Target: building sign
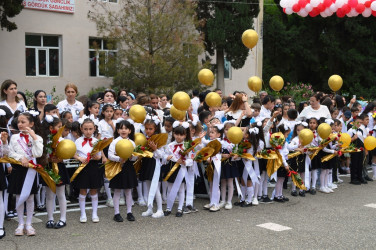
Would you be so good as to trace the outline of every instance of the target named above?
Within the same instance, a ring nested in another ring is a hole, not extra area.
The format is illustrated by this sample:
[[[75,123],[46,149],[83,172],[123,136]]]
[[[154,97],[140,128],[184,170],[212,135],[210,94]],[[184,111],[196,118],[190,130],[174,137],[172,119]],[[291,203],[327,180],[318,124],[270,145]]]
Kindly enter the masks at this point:
[[[24,0],[23,3],[24,7],[28,9],[32,9],[50,11],[60,12],[67,13],[74,13],[75,9],[75,0]]]

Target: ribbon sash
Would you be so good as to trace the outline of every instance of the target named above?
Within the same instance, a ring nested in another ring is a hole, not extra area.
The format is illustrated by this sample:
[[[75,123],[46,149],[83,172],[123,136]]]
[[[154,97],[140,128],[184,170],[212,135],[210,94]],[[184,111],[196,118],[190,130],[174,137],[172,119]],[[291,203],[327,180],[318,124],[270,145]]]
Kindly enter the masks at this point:
[[[242,178],[243,178],[244,183],[247,183],[248,175],[249,175],[254,186],[257,182],[259,185],[259,181],[258,179],[255,171],[252,165],[252,161],[249,161],[243,160],[245,166],[243,172]]]
[[[187,168],[187,172],[185,177],[186,183],[186,205],[193,205],[194,188],[195,170],[192,165],[192,167]],[[197,162],[196,164],[196,169],[197,167]]]
[[[181,166],[174,183],[167,198],[167,209],[171,210],[177,194],[179,190],[183,180],[187,172],[187,168],[183,166]]]
[[[155,169],[154,172],[153,177],[152,179],[150,188],[148,198],[148,207],[153,207],[153,204],[154,198],[156,194],[158,187],[159,179],[160,175],[161,163],[159,159],[155,159],[156,161]]]
[[[309,155],[307,154],[306,153],[305,162],[305,170],[304,183],[307,189],[310,189],[310,174],[309,167],[311,163],[311,159]]]
[[[210,200],[210,204],[213,205],[217,205],[219,204],[220,194],[219,185],[221,170],[221,158],[220,154],[217,154],[214,158],[213,156],[214,170],[212,186],[212,190]]]

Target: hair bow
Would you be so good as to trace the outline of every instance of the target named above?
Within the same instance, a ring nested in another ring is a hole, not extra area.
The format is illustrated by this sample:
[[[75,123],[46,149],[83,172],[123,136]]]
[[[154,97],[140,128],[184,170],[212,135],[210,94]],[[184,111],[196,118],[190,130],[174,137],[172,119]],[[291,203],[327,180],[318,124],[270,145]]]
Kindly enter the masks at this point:
[[[216,124],[213,126],[217,127],[218,130],[222,130],[224,127],[224,125],[222,124]]]
[[[46,115],[45,117],[45,121],[48,123],[52,123],[54,119],[55,118],[51,115]]]
[[[254,133],[255,134],[259,134],[259,129],[256,127],[252,128],[250,128],[249,131],[250,134]]]
[[[2,109],[0,109],[0,116],[5,116],[6,114],[6,112]]]
[[[134,125],[134,121],[131,119],[129,118],[125,121],[127,121],[133,125]],[[119,118],[118,117],[118,119],[119,119]]]
[[[115,122],[115,124],[119,123],[124,120],[124,119],[120,117],[121,118],[118,118]]]
[[[329,118],[330,119],[326,119],[325,122],[326,123],[330,125],[334,123],[334,121],[333,120]]]
[[[26,112],[28,113],[34,117],[39,115],[39,112],[37,111],[31,110]]]
[[[283,126],[283,127],[285,131],[290,130],[289,126],[288,125],[284,123],[281,123],[277,126],[279,127]]]
[[[301,125],[305,126],[303,127],[308,127],[308,123],[303,121],[302,123],[301,121]]]
[[[234,125],[236,124],[236,121],[234,120],[227,120],[229,121],[225,121],[223,125],[225,126],[227,123],[230,123]]]
[[[262,126],[262,122],[260,121],[258,121],[256,125],[260,127]]]
[[[193,120],[191,121],[193,126],[197,126],[199,119],[197,116],[193,116]]]
[[[158,117],[157,116],[153,116],[147,115],[146,116],[145,122],[147,120],[153,120],[156,125],[159,125],[160,123],[160,121]]]

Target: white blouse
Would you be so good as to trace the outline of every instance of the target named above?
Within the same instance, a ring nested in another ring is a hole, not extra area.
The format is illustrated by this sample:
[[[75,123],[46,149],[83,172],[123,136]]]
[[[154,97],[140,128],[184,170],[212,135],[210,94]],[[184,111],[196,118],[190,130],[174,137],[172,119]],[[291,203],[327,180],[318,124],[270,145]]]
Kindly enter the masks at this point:
[[[101,136],[101,139],[107,138],[111,138],[114,137],[114,131],[110,125],[103,119],[99,121],[98,126],[98,131]],[[112,121],[115,126],[116,121],[117,120],[112,120]]]
[[[75,141],[77,152],[76,150],[76,154],[80,157],[85,157],[85,159],[88,155],[88,153],[91,153],[93,149],[94,144],[99,140],[94,137],[90,137],[92,138],[91,144],[92,143],[93,146],[90,146],[90,144],[88,141],[83,147],[82,144],[84,141],[84,136],[83,136],[79,138]],[[96,154],[99,155],[101,155],[101,152],[100,152]]]
[[[30,160],[28,155],[25,151],[23,147],[21,145],[23,141],[26,146],[27,144],[25,138],[20,136],[20,134],[13,134],[11,137],[9,145],[9,157],[19,161],[24,157],[28,158]],[[43,138],[36,134],[37,140],[33,140],[33,139],[30,135],[29,138],[29,145],[26,147],[31,147],[31,149],[32,157],[37,158],[42,156],[43,152]]]
[[[0,102],[0,105],[3,105],[8,107],[12,113],[12,114],[16,113],[14,112],[18,110],[22,112],[23,112],[27,110],[27,108],[24,102],[25,101],[20,101],[17,103],[17,107],[16,110],[13,110],[6,101],[7,100],[4,100]]]
[[[60,101],[57,105],[58,110],[59,108],[59,113],[61,113],[65,111],[69,111],[72,113],[73,121],[77,121],[80,118],[79,115],[82,110],[84,110],[84,107],[82,103],[76,100],[74,104],[72,105],[69,104],[67,100],[62,100],[64,101]]]
[[[168,144],[167,149],[167,156],[172,156],[171,161],[176,162],[181,158],[181,155],[179,153],[180,151],[184,151],[185,150],[184,146],[184,142],[180,143],[178,143],[175,141]],[[185,163],[186,163],[185,165],[181,164],[181,165],[186,166],[191,166],[193,165],[193,161],[191,156],[189,156],[193,153],[191,151],[186,157]],[[177,145],[181,145],[181,147],[176,147],[176,144]],[[176,148],[176,151],[175,149]]]
[[[121,136],[120,136],[113,140],[109,147],[108,155],[108,159],[115,162],[120,162],[121,160],[121,159],[116,153],[115,149],[116,145],[119,141],[123,139]],[[131,161],[136,161],[137,159],[137,157],[133,156],[132,157],[128,159]],[[129,139],[128,139],[132,144],[135,148],[136,147],[135,142]]]

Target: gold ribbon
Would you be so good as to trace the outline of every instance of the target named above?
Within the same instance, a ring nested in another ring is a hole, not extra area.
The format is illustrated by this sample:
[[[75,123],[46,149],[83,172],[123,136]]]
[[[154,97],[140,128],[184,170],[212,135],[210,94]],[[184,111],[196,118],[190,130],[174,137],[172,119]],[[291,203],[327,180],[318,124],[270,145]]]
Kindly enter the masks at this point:
[[[331,139],[322,144],[317,147],[312,147],[308,149],[314,151],[314,153],[313,154],[309,156],[311,160],[319,153],[319,151],[326,147],[331,142],[335,140],[336,140],[337,137],[333,134],[332,134],[329,136],[330,138]]]
[[[231,153],[230,156],[234,156],[236,155],[240,157],[241,158],[248,160],[254,161],[256,160],[253,156],[252,154],[248,153],[244,153],[240,155],[241,154],[237,154]]]
[[[337,154],[331,154],[327,155],[321,158],[321,162],[325,162],[330,160],[334,158],[334,157],[338,155],[339,154],[335,155]],[[361,150],[357,149],[351,150],[343,149],[339,151],[343,153],[343,154],[346,153],[350,153],[361,152]]]
[[[258,153],[257,156],[259,158],[267,159],[268,160],[266,168],[267,169],[267,173],[269,177],[275,172],[277,171],[279,167],[283,165],[282,157],[278,150],[274,151],[273,149],[269,154],[270,155],[266,155]]]
[[[147,157],[147,158],[151,158],[153,157],[153,153],[149,151],[144,151],[143,153],[133,152],[133,156],[139,157],[134,164],[134,167],[135,169],[137,175],[138,173],[141,168],[142,158]]]
[[[291,159],[296,157],[302,154],[302,152],[300,151],[296,151],[296,152],[288,154],[288,159]]]
[[[209,182],[212,182],[213,180],[214,173],[214,169],[212,164],[211,162],[207,165],[206,172],[207,178]]]
[[[295,174],[294,176],[292,173],[291,178],[296,187],[302,190],[307,190],[307,189],[304,184],[305,183],[301,184],[296,180]]]
[[[55,155],[55,153],[57,146],[59,142],[60,137],[61,137],[63,132],[65,128],[65,125],[61,127],[54,136],[53,135],[51,147],[53,151],[53,155]],[[53,170],[55,174],[59,174],[59,170],[58,165],[57,163],[52,163],[52,170]]]
[[[105,164],[105,174],[106,178],[110,181],[112,179],[118,174],[121,172],[122,168],[122,166],[120,162],[116,162],[108,160]]]
[[[93,156],[101,151],[109,145],[110,145],[113,140],[113,138],[105,138],[107,139],[100,140],[95,144],[93,148],[91,154],[90,152],[90,157],[94,157]],[[84,164],[80,164],[80,165],[76,170],[70,180],[72,183],[74,180],[81,171],[87,166],[88,162]]]
[[[41,176],[42,178],[50,189],[55,193],[56,193],[56,184],[54,181],[45,170],[43,167],[36,167],[33,164],[29,163],[28,168],[32,168],[36,170]],[[3,157],[1,158],[0,159],[0,163],[7,163],[19,165],[22,165],[22,163],[12,158],[7,157]]]

